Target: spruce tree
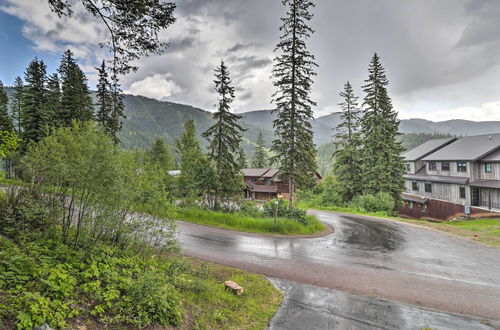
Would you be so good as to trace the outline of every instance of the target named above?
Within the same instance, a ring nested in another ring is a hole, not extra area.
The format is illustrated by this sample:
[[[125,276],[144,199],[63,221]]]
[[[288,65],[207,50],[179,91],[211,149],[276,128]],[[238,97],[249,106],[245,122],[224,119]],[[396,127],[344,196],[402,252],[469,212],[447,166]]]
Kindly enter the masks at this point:
[[[11,101],[12,116],[14,123],[16,132],[19,137],[21,133],[21,119],[22,115],[23,95],[24,86],[21,77],[16,77],[14,84],[14,92]]]
[[[310,8],[315,6],[310,0],[282,0],[283,5],[287,7],[287,14],[282,20],[283,24],[280,29],[282,34],[275,50],[278,54],[275,59],[273,74],[276,79],[274,86],[278,89],[272,98],[276,106],[277,118],[273,123],[275,129],[276,137],[271,147],[274,152],[273,163],[280,163],[279,172],[281,176],[288,178],[290,207],[294,208],[294,191],[296,185],[303,186],[311,182],[313,175],[316,171],[315,148],[311,123],[313,116],[312,106],[317,104],[310,99],[311,87],[313,83],[312,77],[316,75],[313,69],[317,66],[314,60],[314,56],[307,50],[306,41],[314,31],[307,25],[313,16],[310,12]]]
[[[43,61],[36,58],[30,62],[25,72],[25,85],[23,95],[21,123],[22,128],[22,132],[21,136],[24,141],[24,147],[29,141],[37,142],[45,136],[47,126],[49,125],[49,118],[47,114],[46,103],[46,91],[45,86],[47,79],[46,66]]]
[[[401,155],[405,150],[398,138],[400,134],[398,130],[399,122],[397,118],[397,112],[393,109],[392,102],[387,91],[388,81],[378,55],[374,53],[369,68],[369,76],[363,89],[366,94],[363,104],[364,112],[361,122],[363,136],[362,143],[362,152],[363,162],[362,166],[363,182],[363,193],[374,194],[380,192],[387,192],[392,195],[397,205],[400,201],[400,195],[404,188],[404,164]]]
[[[72,126],[72,120],[84,121],[93,120],[93,105],[90,91],[87,84],[87,78],[75,60],[71,51],[67,50],[63,54],[58,71],[61,78],[61,88],[62,92],[61,97],[61,103],[60,110],[58,114],[63,126]]]
[[[153,144],[146,154],[148,161],[158,164],[162,170],[167,171],[172,170],[174,166],[174,161],[172,155],[170,154],[168,146],[162,138],[157,138]]]
[[[242,147],[240,147],[238,153],[238,161],[239,169],[243,169],[247,167],[247,162],[245,153]]]
[[[9,115],[8,110],[9,99],[6,92],[5,92],[3,83],[0,80],[0,131],[7,131],[9,132],[14,130],[12,119]]]
[[[231,197],[236,195],[241,192],[242,182],[239,165],[235,156],[239,149],[242,138],[242,133],[244,130],[238,123],[242,116],[230,112],[230,105],[234,99],[234,90],[227,67],[222,60],[220,66],[215,69],[215,88],[218,94],[218,106],[217,111],[212,115],[216,123],[201,135],[209,141],[209,159],[212,160],[217,176],[217,186],[215,192],[215,203],[218,204],[218,198]]]
[[[96,108],[97,106],[96,118],[97,122],[103,127],[108,136],[112,135],[111,134],[111,120],[112,104],[111,87],[108,76],[104,60],[103,59],[101,66],[97,68],[98,74],[98,79],[96,97]]]
[[[47,82],[46,103],[47,115],[52,126],[57,127],[64,126],[59,117],[59,110],[61,106],[61,95],[60,82],[57,73],[49,75]]]
[[[351,85],[348,81],[344,86],[344,90],[338,94],[344,99],[339,105],[343,111],[341,117],[341,122],[335,129],[335,139],[334,144],[336,149],[333,155],[334,159],[333,169],[337,179],[337,184],[344,202],[349,202],[362,191],[361,161],[361,153],[360,149],[361,145],[360,128],[360,111],[358,107],[358,97],[355,96]]]
[[[123,97],[118,78],[115,71],[112,76],[111,93],[111,112],[109,129],[110,133],[110,136],[115,143],[119,142],[118,134],[122,127],[122,119],[126,118],[124,113],[125,109],[123,101]]]
[[[267,153],[264,147],[264,141],[262,132],[260,130],[256,143],[257,143],[254,154],[252,160],[252,167],[255,168],[266,168],[268,165]]]

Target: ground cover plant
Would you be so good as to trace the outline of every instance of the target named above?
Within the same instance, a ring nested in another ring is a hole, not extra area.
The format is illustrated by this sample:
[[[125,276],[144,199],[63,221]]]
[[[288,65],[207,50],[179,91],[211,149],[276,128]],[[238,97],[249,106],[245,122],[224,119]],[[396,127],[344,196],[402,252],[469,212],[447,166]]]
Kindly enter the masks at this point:
[[[306,216],[307,224],[291,219],[283,217],[278,217],[275,224],[274,218],[266,215],[253,216],[242,213],[231,213],[191,208],[192,209],[180,208],[176,210],[175,219],[223,228],[247,232],[259,233],[292,235],[301,234],[312,234],[320,232],[324,229],[324,225],[319,222],[314,216]]]

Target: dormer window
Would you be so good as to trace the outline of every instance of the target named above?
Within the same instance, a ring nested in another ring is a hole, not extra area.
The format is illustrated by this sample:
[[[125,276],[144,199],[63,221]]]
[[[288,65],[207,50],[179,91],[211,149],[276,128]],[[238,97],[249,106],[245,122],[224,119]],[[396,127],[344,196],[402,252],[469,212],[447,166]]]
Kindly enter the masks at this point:
[[[441,165],[441,170],[444,171],[450,171],[450,163],[448,162],[442,162]]]
[[[431,171],[435,171],[437,170],[436,163],[434,162],[429,162],[428,165],[428,170]]]
[[[457,171],[460,172],[467,172],[467,163],[465,162],[458,162],[457,165]]]
[[[410,173],[411,171],[411,167],[410,163],[406,163],[404,164],[405,166],[405,171],[406,173]]]

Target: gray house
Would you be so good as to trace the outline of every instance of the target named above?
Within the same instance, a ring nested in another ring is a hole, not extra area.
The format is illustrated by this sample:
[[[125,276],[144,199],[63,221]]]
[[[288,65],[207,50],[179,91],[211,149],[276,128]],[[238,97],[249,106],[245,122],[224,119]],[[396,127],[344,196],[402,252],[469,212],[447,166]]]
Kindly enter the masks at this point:
[[[496,212],[500,212],[500,134],[491,134],[458,138],[431,140],[404,154],[406,169],[405,180],[406,192],[402,195],[406,203],[399,212],[404,216],[441,220],[447,220],[459,216],[470,215],[475,217],[486,216]]]

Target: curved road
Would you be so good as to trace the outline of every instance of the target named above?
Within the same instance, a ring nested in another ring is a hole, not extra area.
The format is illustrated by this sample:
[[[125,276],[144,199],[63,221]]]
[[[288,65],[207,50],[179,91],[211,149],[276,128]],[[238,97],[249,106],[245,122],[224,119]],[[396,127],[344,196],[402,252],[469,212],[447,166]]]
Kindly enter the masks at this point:
[[[335,290],[351,294],[384,299],[454,313],[467,314],[482,318],[500,320],[500,250],[486,247],[463,239],[452,237],[436,231],[411,225],[357,216],[350,216],[324,211],[310,211],[323,222],[332,225],[335,229],[334,233],[318,238],[284,238],[266,237],[180,222],[178,226],[183,247],[183,253],[203,259],[264,274],[271,277]]]

